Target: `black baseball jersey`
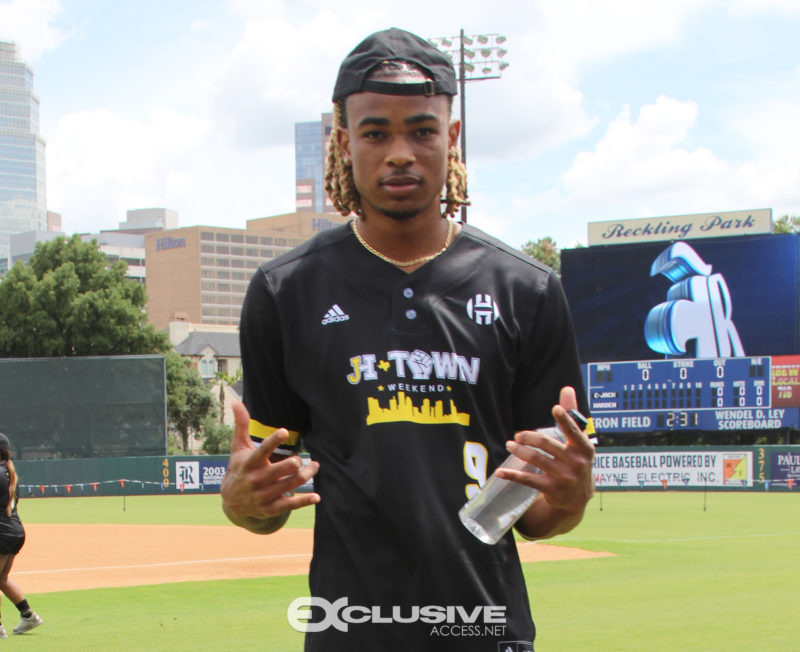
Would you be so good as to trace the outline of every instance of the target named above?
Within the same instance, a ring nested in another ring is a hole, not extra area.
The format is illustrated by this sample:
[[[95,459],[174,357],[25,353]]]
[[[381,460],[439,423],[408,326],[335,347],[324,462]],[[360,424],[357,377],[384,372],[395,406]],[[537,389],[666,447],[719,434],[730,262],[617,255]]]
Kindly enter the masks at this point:
[[[242,311],[241,340],[245,402],[251,416],[251,435],[257,440],[280,426],[296,433],[320,468],[313,482],[322,499],[316,507],[314,550],[309,579],[311,596],[324,601],[311,612],[323,631],[306,634],[306,650],[447,650],[491,652],[529,649],[535,633],[525,585],[512,533],[493,546],[482,543],[462,526],[457,511],[506,457],[505,443],[518,430],[552,425],[551,410],[563,385],[576,387],[581,410],[587,410],[571,319],[559,281],[551,270],[467,225],[443,254],[409,274],[369,253],[356,239],[349,224],[318,235],[294,251],[262,266],[251,281]]]

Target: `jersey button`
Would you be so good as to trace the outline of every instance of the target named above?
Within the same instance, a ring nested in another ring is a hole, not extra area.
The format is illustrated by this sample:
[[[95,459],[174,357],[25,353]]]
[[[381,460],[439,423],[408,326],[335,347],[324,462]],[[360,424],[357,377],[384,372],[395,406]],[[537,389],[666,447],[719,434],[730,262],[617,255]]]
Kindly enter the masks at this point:
[[[412,288],[408,287],[403,290],[403,296],[408,299],[410,299],[414,296],[414,292]]]
[[[410,309],[405,312],[406,319],[412,320],[416,318],[417,317],[417,313],[414,309]]]

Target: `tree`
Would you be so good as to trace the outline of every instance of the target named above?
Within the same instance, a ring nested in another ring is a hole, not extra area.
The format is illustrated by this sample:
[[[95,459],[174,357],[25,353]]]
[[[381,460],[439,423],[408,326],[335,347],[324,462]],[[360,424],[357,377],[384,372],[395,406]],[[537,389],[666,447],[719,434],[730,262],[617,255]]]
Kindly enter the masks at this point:
[[[179,436],[183,452],[189,452],[189,442],[191,438],[200,434],[207,419],[216,417],[217,405],[210,388],[202,379],[196,370],[175,351],[171,350],[166,354],[167,382],[167,415],[170,429]]]
[[[561,270],[560,251],[556,243],[551,237],[547,236],[534,241],[529,241],[521,247],[522,252],[547,265],[553,269],[559,275]]]
[[[98,248],[96,242],[84,243],[77,234],[70,239],[60,237],[46,243],[38,243],[28,265],[18,261],[0,283],[0,357],[46,357],[165,353],[170,347],[166,333],[156,331],[145,314],[146,292],[142,285],[125,277],[127,266],[122,260],[109,265],[107,258]]]
[[[232,428],[220,422],[214,418],[207,418],[203,424],[203,439],[202,450],[206,453],[213,455],[220,454],[229,454],[233,432]]]
[[[773,223],[773,233],[779,234],[784,233],[800,233],[800,216],[792,216],[785,214]]]
[[[188,450],[189,437],[201,433],[203,420],[216,413],[216,405],[210,390],[195,371],[171,347],[167,334],[156,330],[147,320],[145,309],[147,297],[143,285],[125,277],[127,266],[122,260],[110,264],[95,242],[85,243],[76,235],[69,239],[61,237],[46,243],[39,243],[27,266],[18,261],[0,283],[0,357],[55,357],[112,355],[164,354],[166,359],[167,393],[167,418],[169,428],[180,437],[184,452]]]

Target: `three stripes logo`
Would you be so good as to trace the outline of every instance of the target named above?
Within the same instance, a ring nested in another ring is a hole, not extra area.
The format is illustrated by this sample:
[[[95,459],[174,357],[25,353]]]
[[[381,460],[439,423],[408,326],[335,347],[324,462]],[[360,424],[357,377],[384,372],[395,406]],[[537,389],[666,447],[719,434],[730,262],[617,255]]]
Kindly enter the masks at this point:
[[[333,323],[345,321],[349,320],[351,318],[335,303],[326,313],[321,322],[323,326]]]

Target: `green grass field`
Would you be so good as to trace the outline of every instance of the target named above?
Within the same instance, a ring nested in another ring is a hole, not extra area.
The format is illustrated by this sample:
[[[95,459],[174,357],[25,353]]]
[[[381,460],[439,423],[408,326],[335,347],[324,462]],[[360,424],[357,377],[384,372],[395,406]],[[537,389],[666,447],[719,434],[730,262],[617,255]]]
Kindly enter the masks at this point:
[[[525,569],[537,630],[536,652],[584,651],[701,650],[781,651],[800,650],[800,619],[796,613],[800,582],[800,497],[790,493],[709,493],[706,502],[702,493],[674,492],[609,492],[591,502],[586,518],[575,531],[552,542],[613,553],[617,556],[587,560],[531,563]],[[30,595],[29,600],[47,621],[44,627],[0,643],[9,648],[42,651],[134,650],[195,651],[199,649],[292,652],[302,649],[302,636],[289,627],[285,613],[290,601],[307,593],[305,576],[201,582]],[[217,496],[136,496],[123,498],[65,498],[24,500],[20,507],[25,523],[225,524]],[[312,527],[312,514],[308,510],[291,516],[289,527]],[[4,600],[3,607],[7,626],[16,624],[15,610]]]

